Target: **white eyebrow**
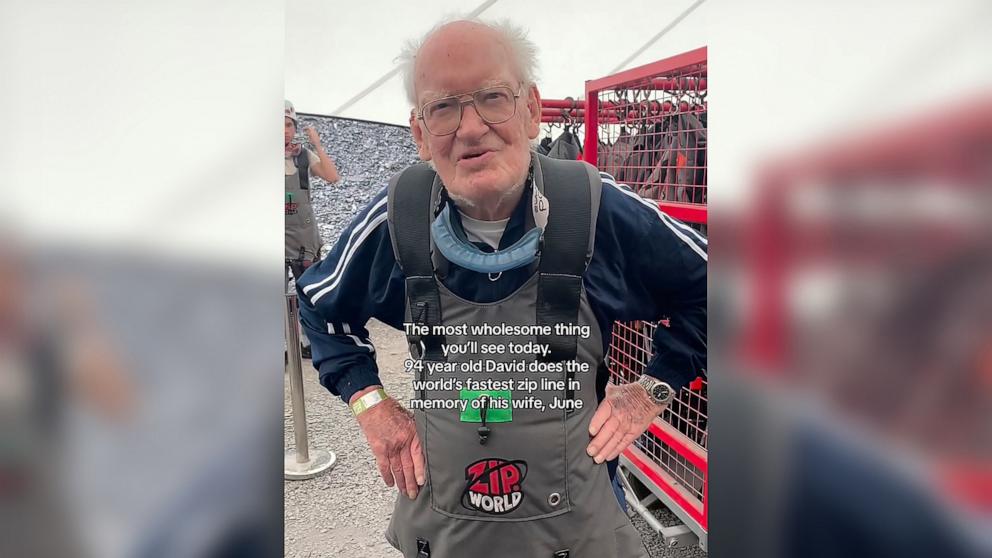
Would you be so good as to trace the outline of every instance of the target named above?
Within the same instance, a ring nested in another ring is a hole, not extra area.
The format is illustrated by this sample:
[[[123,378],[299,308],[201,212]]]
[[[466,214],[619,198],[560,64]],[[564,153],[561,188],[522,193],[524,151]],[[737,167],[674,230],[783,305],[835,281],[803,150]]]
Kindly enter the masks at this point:
[[[461,93],[454,93],[447,90],[437,91],[427,90],[423,92],[425,100],[420,103],[420,106],[444,98],[461,96],[469,93],[470,92]],[[510,84],[500,80],[491,80],[483,82],[482,86],[476,89],[472,89],[471,93],[479,90],[497,86],[505,86],[511,88]]]

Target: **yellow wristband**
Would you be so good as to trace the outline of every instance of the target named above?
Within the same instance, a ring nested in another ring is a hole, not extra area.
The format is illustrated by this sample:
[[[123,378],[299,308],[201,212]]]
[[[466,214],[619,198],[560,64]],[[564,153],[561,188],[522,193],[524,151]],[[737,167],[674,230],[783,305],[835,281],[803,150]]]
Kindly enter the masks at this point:
[[[357,399],[351,406],[354,415],[357,416],[379,403],[389,398],[383,388],[378,388],[375,390],[365,394]]]

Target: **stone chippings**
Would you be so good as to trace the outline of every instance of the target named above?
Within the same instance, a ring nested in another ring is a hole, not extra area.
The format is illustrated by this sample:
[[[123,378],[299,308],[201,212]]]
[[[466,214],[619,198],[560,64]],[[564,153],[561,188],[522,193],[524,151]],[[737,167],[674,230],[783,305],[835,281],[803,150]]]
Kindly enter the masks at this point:
[[[336,184],[329,184],[316,176],[312,176],[312,201],[322,239],[327,244],[333,244],[341,232],[359,211],[382,189],[387,185],[390,177],[404,168],[419,161],[413,140],[408,128],[377,123],[326,117],[302,116],[301,124],[315,127],[327,152],[337,166],[341,178]]]

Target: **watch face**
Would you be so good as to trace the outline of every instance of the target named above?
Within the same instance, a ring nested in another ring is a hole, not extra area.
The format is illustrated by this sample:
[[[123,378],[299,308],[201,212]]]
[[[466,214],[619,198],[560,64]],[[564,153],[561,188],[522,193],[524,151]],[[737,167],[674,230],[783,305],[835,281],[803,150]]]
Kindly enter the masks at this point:
[[[665,384],[658,384],[653,387],[652,392],[652,396],[655,400],[660,401],[667,401],[671,395],[671,390],[669,386]]]

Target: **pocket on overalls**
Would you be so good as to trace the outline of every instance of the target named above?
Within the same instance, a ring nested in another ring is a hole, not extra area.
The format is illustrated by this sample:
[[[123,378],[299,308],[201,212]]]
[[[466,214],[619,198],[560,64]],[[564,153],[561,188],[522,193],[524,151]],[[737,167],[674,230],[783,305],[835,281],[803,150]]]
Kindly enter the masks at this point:
[[[524,521],[563,514],[571,510],[568,488],[568,465],[566,459],[566,428],[564,411],[512,408],[508,409],[487,409],[487,415],[495,420],[482,421],[478,411],[454,409],[425,411],[425,450],[431,493],[431,505],[435,511],[452,517],[488,521]],[[512,399],[515,394],[468,392],[468,400],[477,399],[480,395],[492,401]]]

